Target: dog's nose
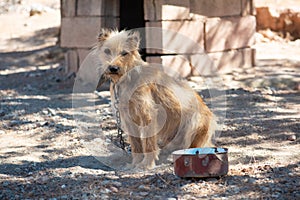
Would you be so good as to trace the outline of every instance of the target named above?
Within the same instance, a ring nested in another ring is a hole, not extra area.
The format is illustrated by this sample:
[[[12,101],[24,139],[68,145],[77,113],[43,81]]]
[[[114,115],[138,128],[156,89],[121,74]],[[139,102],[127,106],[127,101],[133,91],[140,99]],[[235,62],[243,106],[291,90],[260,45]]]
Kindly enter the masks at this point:
[[[119,71],[119,67],[118,66],[110,65],[108,68],[109,72],[113,73],[117,73]]]

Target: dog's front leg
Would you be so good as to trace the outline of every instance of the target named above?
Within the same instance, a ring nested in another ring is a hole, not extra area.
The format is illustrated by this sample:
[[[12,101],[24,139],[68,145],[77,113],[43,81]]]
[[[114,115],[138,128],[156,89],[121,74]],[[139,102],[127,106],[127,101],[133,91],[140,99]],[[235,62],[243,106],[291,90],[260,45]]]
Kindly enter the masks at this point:
[[[151,169],[155,167],[155,161],[158,160],[159,150],[158,146],[157,145],[157,137],[155,136],[151,136],[153,137],[143,138],[142,140],[142,144],[144,155],[142,162],[137,165],[136,168],[145,169]]]
[[[141,139],[137,137],[129,136],[129,142],[131,146],[132,158],[132,163],[127,166],[126,168],[131,169],[131,168],[135,168],[138,164],[139,163],[143,160],[143,152],[142,143]]]

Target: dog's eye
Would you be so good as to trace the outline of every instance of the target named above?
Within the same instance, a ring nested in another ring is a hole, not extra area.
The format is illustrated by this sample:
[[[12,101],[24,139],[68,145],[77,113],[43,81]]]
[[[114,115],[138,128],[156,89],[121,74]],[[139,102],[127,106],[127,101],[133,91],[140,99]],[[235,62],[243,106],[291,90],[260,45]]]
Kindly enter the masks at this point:
[[[107,48],[104,50],[104,52],[105,54],[110,55],[111,54],[111,50]]]
[[[129,52],[125,51],[123,51],[119,54],[121,54],[121,56],[125,56],[128,55]]]

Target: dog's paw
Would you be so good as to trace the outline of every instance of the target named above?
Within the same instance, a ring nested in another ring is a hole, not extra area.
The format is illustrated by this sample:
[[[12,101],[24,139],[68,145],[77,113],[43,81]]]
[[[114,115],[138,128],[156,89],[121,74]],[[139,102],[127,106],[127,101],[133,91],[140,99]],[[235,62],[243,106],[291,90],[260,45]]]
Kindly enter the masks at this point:
[[[138,164],[134,167],[134,170],[140,171],[149,170],[153,169],[156,165],[155,166],[155,162],[147,163],[149,162],[142,162]]]

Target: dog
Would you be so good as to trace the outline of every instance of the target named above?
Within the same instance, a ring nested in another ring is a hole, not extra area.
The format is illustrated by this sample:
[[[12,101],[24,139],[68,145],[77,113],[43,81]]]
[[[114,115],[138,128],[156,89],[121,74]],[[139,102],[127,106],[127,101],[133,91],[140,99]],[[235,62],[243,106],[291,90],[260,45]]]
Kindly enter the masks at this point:
[[[122,31],[102,29],[98,37],[98,43],[96,47],[98,56],[101,61],[101,69],[102,73],[98,85],[103,84],[106,80],[111,80],[110,89],[113,105],[117,104],[117,109],[120,114],[121,126],[124,131],[128,136],[128,140],[131,147],[132,161],[128,168],[143,169],[150,169],[154,168],[161,155],[166,155],[175,150],[185,148],[191,148],[213,146],[212,141],[216,125],[216,120],[214,115],[196,92],[191,89],[185,81],[175,78],[169,76],[158,66],[144,62],[139,53],[140,36],[138,32],[132,31]]]

